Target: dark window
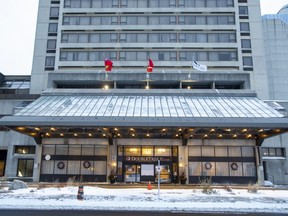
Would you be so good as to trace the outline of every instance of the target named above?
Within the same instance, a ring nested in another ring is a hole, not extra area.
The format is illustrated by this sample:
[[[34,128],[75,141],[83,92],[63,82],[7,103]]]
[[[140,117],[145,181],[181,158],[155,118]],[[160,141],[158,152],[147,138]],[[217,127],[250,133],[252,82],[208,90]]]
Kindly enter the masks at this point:
[[[50,17],[56,18],[54,17],[59,17],[59,7],[51,7],[50,10]]]
[[[33,177],[33,170],[34,160],[32,159],[19,159],[18,162],[17,176],[20,177]]]
[[[58,24],[56,23],[50,23],[48,28],[48,32],[51,33],[57,33],[58,29]]]
[[[35,146],[16,146],[15,149],[15,153],[20,154],[35,154]]]
[[[285,157],[285,152],[284,148],[262,148],[262,155],[265,157]]]

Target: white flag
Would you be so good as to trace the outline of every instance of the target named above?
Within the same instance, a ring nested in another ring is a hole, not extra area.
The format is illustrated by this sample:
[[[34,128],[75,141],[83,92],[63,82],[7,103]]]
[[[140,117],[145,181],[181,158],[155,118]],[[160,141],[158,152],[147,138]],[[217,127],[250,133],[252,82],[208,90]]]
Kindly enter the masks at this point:
[[[205,65],[199,64],[198,62],[194,61],[192,63],[193,68],[199,71],[207,71],[207,66]]]

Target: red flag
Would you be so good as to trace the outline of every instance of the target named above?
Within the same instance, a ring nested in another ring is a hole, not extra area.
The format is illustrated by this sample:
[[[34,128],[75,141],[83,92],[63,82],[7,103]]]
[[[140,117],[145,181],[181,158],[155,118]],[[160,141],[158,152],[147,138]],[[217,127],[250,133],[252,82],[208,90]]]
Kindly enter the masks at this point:
[[[153,68],[154,66],[153,61],[149,58],[148,62],[147,71],[148,72],[153,72]]]
[[[112,71],[113,63],[112,61],[106,58],[105,61],[105,70],[108,72]]]

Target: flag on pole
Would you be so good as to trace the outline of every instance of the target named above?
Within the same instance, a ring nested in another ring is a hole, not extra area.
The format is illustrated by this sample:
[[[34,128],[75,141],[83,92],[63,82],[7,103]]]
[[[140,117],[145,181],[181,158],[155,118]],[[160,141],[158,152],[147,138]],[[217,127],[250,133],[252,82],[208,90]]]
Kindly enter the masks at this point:
[[[149,58],[148,62],[147,71],[148,72],[153,72],[153,68],[154,66],[153,61]]]
[[[108,72],[112,71],[113,63],[112,61],[106,58],[104,62],[105,64],[105,71]]]
[[[199,71],[207,71],[207,66],[205,65],[199,64],[198,62],[194,61],[192,63],[193,68]]]

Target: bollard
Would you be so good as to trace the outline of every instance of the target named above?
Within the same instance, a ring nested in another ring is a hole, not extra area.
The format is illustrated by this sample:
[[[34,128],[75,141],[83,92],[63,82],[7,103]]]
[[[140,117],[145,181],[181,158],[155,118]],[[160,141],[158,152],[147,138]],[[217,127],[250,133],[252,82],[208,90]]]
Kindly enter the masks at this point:
[[[84,198],[84,190],[83,186],[79,186],[78,190],[77,199],[79,200],[83,200]]]

